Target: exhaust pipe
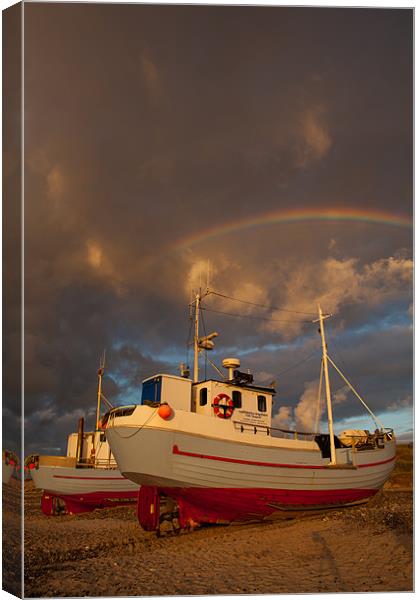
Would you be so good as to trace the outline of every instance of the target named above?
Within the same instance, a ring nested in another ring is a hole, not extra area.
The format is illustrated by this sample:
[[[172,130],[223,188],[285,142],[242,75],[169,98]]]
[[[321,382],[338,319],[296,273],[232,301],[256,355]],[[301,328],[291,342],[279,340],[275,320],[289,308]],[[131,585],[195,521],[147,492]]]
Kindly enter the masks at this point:
[[[84,426],[84,419],[82,416],[80,419],[79,417],[78,430],[77,446],[76,453],[76,460],[78,464],[82,459],[83,453]]]

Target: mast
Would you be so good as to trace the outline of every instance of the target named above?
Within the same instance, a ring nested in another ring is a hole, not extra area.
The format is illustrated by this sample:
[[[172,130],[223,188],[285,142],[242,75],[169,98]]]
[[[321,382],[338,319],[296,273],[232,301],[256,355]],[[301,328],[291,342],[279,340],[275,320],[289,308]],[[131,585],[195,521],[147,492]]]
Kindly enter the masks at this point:
[[[205,293],[201,296],[201,286],[199,290],[196,294],[194,301],[189,304],[190,308],[194,303],[194,308],[195,312],[194,317],[194,356],[193,379],[193,384],[199,381],[199,351],[211,351],[214,347],[213,337],[214,338],[218,336],[218,332],[213,332],[200,338],[199,335],[199,328],[200,306],[201,300],[212,293],[208,287]]]
[[[199,313],[200,295],[201,294],[197,293],[195,299],[195,315],[194,344],[194,357],[193,380],[194,383],[198,381],[199,367],[198,361],[199,347]]]
[[[100,409],[102,390],[102,380],[104,372],[105,364],[105,349],[100,360],[100,366],[98,370],[98,380],[97,401],[96,424],[96,430],[100,429],[99,428],[100,416]]]
[[[322,343],[322,359],[324,372],[326,395],[327,406],[328,424],[330,440],[330,447],[331,459],[330,464],[336,464],[336,455],[334,442],[333,419],[330,387],[328,367],[328,355],[327,346],[325,338],[324,325],[323,321],[332,315],[323,315],[321,309],[320,305],[318,305],[319,318],[321,339]]]

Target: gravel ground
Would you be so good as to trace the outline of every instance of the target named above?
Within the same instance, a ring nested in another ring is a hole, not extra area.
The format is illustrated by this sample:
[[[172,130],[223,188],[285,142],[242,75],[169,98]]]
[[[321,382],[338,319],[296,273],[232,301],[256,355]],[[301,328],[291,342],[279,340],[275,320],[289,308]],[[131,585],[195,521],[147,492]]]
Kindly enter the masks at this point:
[[[2,573],[2,588],[7,591],[17,596],[22,596],[22,587],[21,568],[22,564],[21,557],[22,524],[21,517],[21,486],[19,481],[13,478],[8,484],[2,484]]]
[[[379,493],[369,504],[358,507],[309,515],[301,514],[298,518],[280,519],[254,524],[204,527],[193,532],[157,538],[155,534],[144,532],[138,525],[133,508],[123,507],[97,511],[88,514],[55,518],[45,517],[39,512],[37,492],[27,494],[25,524],[25,595],[31,597],[50,596],[126,596],[283,593],[412,591],[413,587],[412,558],[412,492],[390,489]]]

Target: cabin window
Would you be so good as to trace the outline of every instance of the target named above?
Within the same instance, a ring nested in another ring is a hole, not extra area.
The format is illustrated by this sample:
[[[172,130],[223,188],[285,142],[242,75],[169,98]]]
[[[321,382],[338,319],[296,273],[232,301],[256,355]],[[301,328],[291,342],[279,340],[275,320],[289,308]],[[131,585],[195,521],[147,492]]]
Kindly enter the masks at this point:
[[[266,412],[267,410],[266,397],[262,395],[258,395],[257,399],[258,401],[258,411],[261,412]]]
[[[207,388],[205,387],[200,389],[200,406],[205,406],[207,403]]]
[[[242,395],[240,391],[236,390],[235,389],[232,393],[232,398],[233,404],[235,408],[241,408],[242,406]]]
[[[105,432],[101,432],[100,435],[100,442],[106,442],[106,436]]]
[[[151,405],[155,404],[159,404],[161,399],[161,383],[162,385],[161,377],[157,377],[143,382],[142,391],[142,399],[141,403]]]

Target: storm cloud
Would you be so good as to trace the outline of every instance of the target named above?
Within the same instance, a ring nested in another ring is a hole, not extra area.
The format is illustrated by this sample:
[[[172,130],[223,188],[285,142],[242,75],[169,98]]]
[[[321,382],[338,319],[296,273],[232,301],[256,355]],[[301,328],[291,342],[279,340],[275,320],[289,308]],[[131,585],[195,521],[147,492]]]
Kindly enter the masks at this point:
[[[206,286],[210,260],[210,288],[249,304],[211,295],[205,300],[204,327],[220,332],[211,358],[219,367],[224,356],[237,355],[261,383],[276,381],[275,421],[309,427],[313,416],[306,403],[319,372],[319,337],[315,320],[318,302],[335,317],[328,321],[331,354],[376,412],[389,415],[387,426],[398,425],[400,410],[410,411],[412,392],[412,231],[397,219],[412,216],[412,10],[33,3],[25,5],[25,414],[27,451],[60,452],[82,413],[93,423],[97,366],[102,350],[107,352],[104,392],[115,405],[139,401],[142,379],[158,372],[178,373],[178,362],[192,362],[188,345],[190,290]],[[268,223],[207,238],[204,232],[272,211],[322,208],[388,214],[388,221],[351,220]],[[343,389],[343,381],[333,378],[336,418],[343,421],[360,413],[360,406]],[[209,375],[212,367],[201,363],[200,376]]]

